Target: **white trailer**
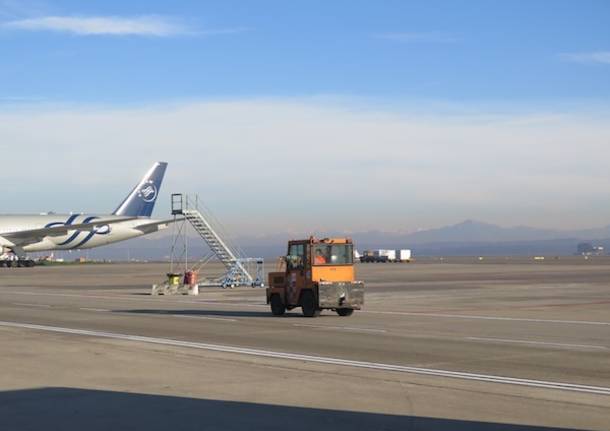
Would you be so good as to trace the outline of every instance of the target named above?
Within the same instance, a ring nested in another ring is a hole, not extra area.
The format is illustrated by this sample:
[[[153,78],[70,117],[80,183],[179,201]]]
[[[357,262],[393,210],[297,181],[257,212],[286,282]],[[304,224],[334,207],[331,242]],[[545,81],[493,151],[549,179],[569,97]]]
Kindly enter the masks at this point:
[[[384,259],[389,262],[394,262],[396,259],[396,251],[394,250],[382,249],[377,249],[379,250],[374,250],[374,254],[375,256],[381,258],[379,259]]]
[[[396,258],[396,262],[409,262],[411,261],[412,253],[410,249],[397,249],[395,252]]]

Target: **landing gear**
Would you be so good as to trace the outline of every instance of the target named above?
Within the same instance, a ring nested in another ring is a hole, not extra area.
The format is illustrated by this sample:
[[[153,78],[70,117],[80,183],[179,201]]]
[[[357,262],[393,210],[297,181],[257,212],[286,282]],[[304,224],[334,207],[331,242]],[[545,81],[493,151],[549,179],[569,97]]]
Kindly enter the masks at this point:
[[[13,246],[9,248],[5,247],[0,247],[0,267],[31,267],[35,266],[35,261],[26,257],[26,254],[22,247],[18,246]]]
[[[7,259],[5,260],[0,260],[0,267],[9,267],[7,268],[16,267],[25,267],[29,268],[35,266],[35,261],[30,259],[25,259],[13,260]]]

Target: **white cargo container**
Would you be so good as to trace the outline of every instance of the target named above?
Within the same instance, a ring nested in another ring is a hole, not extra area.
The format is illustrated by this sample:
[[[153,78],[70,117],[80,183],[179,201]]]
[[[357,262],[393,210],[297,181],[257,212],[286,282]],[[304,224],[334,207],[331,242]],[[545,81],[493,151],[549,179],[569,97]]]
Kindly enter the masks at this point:
[[[394,250],[382,249],[378,249],[373,252],[374,256],[387,261],[392,262],[396,260],[396,251]]]
[[[410,262],[412,254],[411,250],[409,249],[399,249],[395,251],[396,259],[397,262]]]

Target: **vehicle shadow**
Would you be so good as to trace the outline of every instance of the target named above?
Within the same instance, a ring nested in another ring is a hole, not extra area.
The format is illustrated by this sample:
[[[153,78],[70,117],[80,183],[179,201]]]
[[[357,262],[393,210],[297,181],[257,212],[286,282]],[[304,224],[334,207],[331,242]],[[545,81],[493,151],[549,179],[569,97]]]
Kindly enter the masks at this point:
[[[299,407],[171,396],[72,388],[51,387],[0,392],[0,429],[25,431],[47,429],[69,431],[145,430],[149,431],[222,430],[260,430],[272,431],[289,429],[293,431],[310,430],[391,430],[404,431],[427,430],[450,431],[550,431],[556,428],[411,416]]]
[[[146,314],[155,315],[193,316],[227,317],[261,317],[277,319],[280,318],[304,318],[299,309],[292,312],[287,312],[282,316],[273,316],[270,311],[231,310],[215,310],[193,309],[172,310],[170,309],[130,309],[128,310],[113,310],[113,312],[120,313]]]

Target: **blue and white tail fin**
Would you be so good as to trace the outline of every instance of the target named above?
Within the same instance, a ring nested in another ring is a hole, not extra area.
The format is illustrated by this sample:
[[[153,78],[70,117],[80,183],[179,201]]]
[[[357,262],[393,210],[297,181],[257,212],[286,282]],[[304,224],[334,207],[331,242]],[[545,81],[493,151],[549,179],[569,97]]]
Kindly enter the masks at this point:
[[[115,215],[134,217],[150,217],[153,211],[154,206],[160,190],[161,185],[167,166],[167,162],[156,162],[114,212]]]

